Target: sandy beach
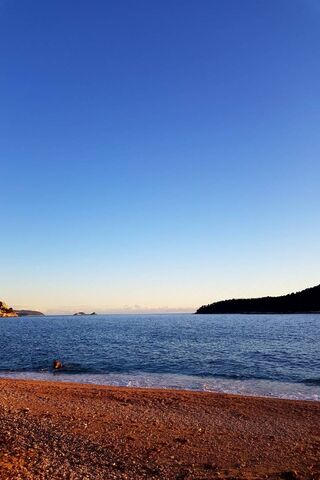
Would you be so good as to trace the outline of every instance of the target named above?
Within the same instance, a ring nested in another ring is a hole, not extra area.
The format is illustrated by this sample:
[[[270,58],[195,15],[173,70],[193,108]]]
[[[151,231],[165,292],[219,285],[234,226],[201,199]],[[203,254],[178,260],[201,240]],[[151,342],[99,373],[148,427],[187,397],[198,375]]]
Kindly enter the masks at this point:
[[[11,479],[220,479],[320,479],[320,403],[247,397],[197,392],[119,388],[76,384],[7,380],[0,380],[0,480]]]

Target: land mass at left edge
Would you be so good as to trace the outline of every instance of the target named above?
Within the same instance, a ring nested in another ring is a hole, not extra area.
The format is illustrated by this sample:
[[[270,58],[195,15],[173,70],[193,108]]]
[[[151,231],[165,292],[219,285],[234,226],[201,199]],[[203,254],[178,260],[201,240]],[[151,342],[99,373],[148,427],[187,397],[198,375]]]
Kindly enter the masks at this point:
[[[0,301],[0,317],[10,317],[31,316],[41,316],[45,315],[42,312],[30,310],[15,310],[4,303],[4,302]]]

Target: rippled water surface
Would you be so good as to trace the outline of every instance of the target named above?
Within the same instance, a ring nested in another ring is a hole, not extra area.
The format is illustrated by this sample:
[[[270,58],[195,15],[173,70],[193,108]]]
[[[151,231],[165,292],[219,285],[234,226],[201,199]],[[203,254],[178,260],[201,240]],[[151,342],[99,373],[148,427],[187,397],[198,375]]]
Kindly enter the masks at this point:
[[[169,315],[107,315],[76,317],[69,316],[9,318],[0,320],[0,376],[76,381],[102,384],[183,388],[201,390],[206,390],[320,400],[320,315]],[[65,369],[53,373],[51,366],[54,358],[61,358]]]

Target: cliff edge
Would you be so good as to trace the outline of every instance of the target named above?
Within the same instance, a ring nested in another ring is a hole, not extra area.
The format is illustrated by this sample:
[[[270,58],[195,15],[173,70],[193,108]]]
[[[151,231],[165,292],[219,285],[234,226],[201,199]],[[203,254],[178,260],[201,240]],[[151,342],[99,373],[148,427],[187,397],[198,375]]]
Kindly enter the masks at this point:
[[[41,316],[45,315],[41,312],[32,310],[15,310],[4,303],[5,302],[0,301],[0,317],[12,317],[33,316]]]
[[[0,301],[0,317],[17,317],[18,315],[11,307],[7,306],[4,302]]]

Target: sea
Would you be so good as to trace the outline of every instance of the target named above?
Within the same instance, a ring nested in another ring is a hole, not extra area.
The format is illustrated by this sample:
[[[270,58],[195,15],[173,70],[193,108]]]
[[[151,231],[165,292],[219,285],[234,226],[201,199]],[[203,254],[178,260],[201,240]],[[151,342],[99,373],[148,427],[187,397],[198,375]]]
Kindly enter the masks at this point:
[[[320,401],[320,314],[294,315],[198,315],[191,314],[110,315],[89,316],[59,316],[4,318],[0,319],[0,377],[9,378],[63,381],[118,386],[180,389],[248,395]],[[53,371],[52,364],[54,359],[59,359],[63,364],[62,370]]]

